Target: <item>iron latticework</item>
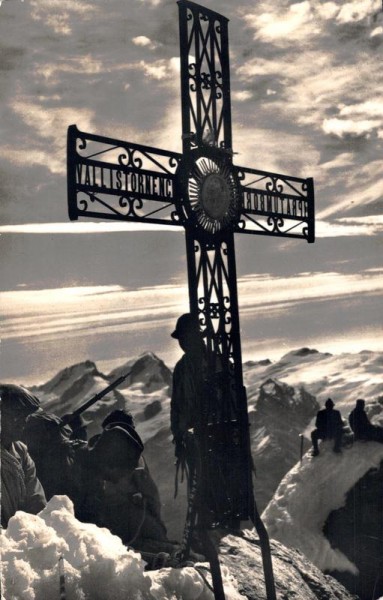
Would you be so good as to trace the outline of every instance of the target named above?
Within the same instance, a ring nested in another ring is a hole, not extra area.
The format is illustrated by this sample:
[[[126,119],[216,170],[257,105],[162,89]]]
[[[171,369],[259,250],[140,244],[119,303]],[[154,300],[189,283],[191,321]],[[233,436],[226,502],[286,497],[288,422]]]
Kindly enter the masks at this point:
[[[206,465],[202,477],[206,488],[205,497],[216,497],[216,521],[230,523],[250,517],[256,525],[261,541],[268,600],[276,600],[267,534],[257,512],[252,489],[252,471],[247,403],[243,380],[234,241],[234,233],[303,239],[310,243],[314,242],[314,195],[313,180],[262,171],[233,165],[228,34],[228,18],[187,0],[179,0],[182,124],[183,154],[81,132],[74,125],[68,129],[68,199],[70,220],[86,217],[184,226],[186,234],[190,311],[198,318],[205,345],[209,368],[209,392],[203,400],[203,447],[206,454]],[[222,584],[217,597],[223,598]]]
[[[67,160],[69,216],[72,220],[81,217],[85,217],[176,225],[180,225],[178,214],[175,210],[176,182],[176,172],[181,158],[180,154],[147,146],[139,145],[79,131],[76,126],[70,126],[68,132],[68,156]]]
[[[228,19],[217,13],[186,0],[180,0],[179,4],[180,20],[181,72],[182,89],[181,93],[183,130],[183,148],[184,154],[191,148],[207,144],[230,150],[232,142],[231,135],[230,82],[228,44]]]

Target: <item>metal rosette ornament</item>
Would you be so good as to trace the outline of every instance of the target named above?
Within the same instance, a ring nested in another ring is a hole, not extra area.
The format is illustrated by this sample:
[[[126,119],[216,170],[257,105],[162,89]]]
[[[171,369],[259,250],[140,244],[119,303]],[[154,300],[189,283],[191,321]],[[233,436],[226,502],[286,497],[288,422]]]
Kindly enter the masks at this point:
[[[210,236],[215,236],[228,230],[233,230],[239,221],[240,215],[240,186],[238,178],[227,153],[214,148],[206,147],[191,152],[187,159],[182,160],[178,172],[180,188],[180,200],[177,207],[181,220],[186,228],[190,228]]]

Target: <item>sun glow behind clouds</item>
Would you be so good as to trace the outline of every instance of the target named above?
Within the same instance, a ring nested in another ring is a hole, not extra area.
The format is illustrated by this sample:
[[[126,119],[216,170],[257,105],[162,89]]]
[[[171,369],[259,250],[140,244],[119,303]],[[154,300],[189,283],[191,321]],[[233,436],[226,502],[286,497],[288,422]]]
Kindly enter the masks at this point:
[[[164,231],[171,231],[179,233],[184,231],[183,226],[167,225],[160,225],[151,223],[131,222],[112,222],[104,221],[100,222],[86,221],[74,221],[76,222],[50,223],[35,223],[12,225],[6,225],[0,226],[0,234],[87,234],[121,232],[158,231],[159,227]],[[347,218],[342,218],[332,222],[324,220],[317,220],[316,225],[316,237],[320,238],[354,236],[377,235],[383,231],[383,216],[377,215],[373,217]]]
[[[160,286],[131,290],[116,285],[106,286],[73,287],[41,290],[23,290],[1,293],[4,318],[2,334],[3,340],[34,338],[38,341],[60,337],[94,336],[98,334],[127,331],[134,333],[137,328],[147,330],[171,326],[178,315],[187,310],[187,290],[185,286],[177,285]],[[383,290],[383,270],[375,269],[358,274],[347,275],[338,273],[303,273],[298,277],[277,278],[267,275],[259,275],[240,278],[238,283],[241,312],[244,318],[261,317],[266,309],[268,315],[285,317],[298,306],[307,302],[351,298],[360,295],[382,294]]]

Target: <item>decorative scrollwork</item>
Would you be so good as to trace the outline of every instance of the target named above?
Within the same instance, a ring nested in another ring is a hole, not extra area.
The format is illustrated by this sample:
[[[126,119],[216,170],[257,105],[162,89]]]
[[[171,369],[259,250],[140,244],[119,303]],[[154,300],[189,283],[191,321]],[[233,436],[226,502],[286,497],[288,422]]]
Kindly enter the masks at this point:
[[[273,227],[272,232],[281,233],[282,231],[281,227],[282,228],[284,224],[284,219],[278,216],[269,216],[267,220],[267,224],[271,227]]]
[[[125,196],[121,196],[119,199],[119,205],[121,208],[125,208],[128,207],[128,200]]]
[[[122,166],[132,167],[134,168],[141,169],[143,165],[143,161],[141,157],[135,155],[139,152],[139,150],[127,148],[124,148],[124,152],[118,155],[118,163]]]
[[[87,211],[88,209],[88,203],[86,199],[83,198],[79,200],[78,203],[79,208],[83,211]]]
[[[129,206],[128,215],[130,217],[137,217],[140,215],[136,212],[143,208],[143,202],[140,198],[136,198],[128,197]]]
[[[200,74],[201,88],[204,89],[211,89],[212,85],[212,74],[210,73],[203,72]]]
[[[173,156],[171,156],[168,161],[169,167],[173,168],[173,169],[177,168],[178,164],[179,164],[180,160]]]
[[[266,182],[266,187],[267,191],[271,192],[282,193],[284,188],[282,184],[276,185],[280,178],[272,176],[270,181]]]
[[[81,150],[85,150],[87,147],[87,141],[85,137],[77,137],[76,142],[77,147],[77,151]]]

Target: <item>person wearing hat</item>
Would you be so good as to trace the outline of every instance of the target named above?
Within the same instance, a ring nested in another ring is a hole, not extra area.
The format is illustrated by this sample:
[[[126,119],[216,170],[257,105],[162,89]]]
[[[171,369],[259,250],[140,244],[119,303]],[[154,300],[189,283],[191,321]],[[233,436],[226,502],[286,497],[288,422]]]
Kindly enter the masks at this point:
[[[79,453],[85,450],[86,442],[79,440],[71,440],[72,430],[70,426],[64,424],[62,419],[53,414],[42,411],[38,411],[28,417],[25,427],[23,440],[26,444],[36,467],[37,475],[42,484],[48,501],[53,495],[65,495],[74,500],[80,484],[79,477],[79,470],[76,458]]]
[[[207,366],[206,349],[202,339],[197,319],[190,312],[180,316],[176,323],[176,327],[171,336],[178,341],[180,347],[184,353],[180,360],[176,363],[173,374],[173,382],[171,402],[171,429],[173,436],[173,442],[175,446],[175,454],[178,459],[183,458],[189,432],[193,431],[196,423],[196,419],[201,410],[201,398]]]
[[[88,520],[109,529],[114,534],[119,536],[125,544],[142,551],[149,551],[156,542],[167,541],[166,530],[160,516],[160,503],[156,499],[157,489],[144,466],[140,466],[141,455],[144,448],[142,441],[135,428],[124,421],[108,423],[92,448],[88,451],[88,466],[87,471],[89,479],[88,492],[83,504],[77,512],[81,512],[81,520]]]
[[[349,416],[349,423],[354,435],[354,441],[358,440],[375,441],[383,443],[383,428],[371,423],[365,411],[365,399],[357,399],[355,408],[351,412]]]
[[[22,442],[23,432],[27,418],[39,409],[39,400],[25,388],[12,384],[0,384],[1,419],[1,523],[3,527],[7,527],[8,521],[19,509],[29,513],[36,514],[46,506],[46,500],[43,488],[36,475],[35,465],[28,452],[26,445]]]
[[[315,425],[316,429],[312,431],[311,436],[313,447],[312,455],[316,457],[319,453],[318,442],[319,439],[333,439],[334,441],[333,451],[337,453],[341,453],[341,447],[343,428],[343,423],[341,415],[339,411],[334,409],[334,403],[332,399],[328,398],[325,404],[325,409],[318,411]]]

